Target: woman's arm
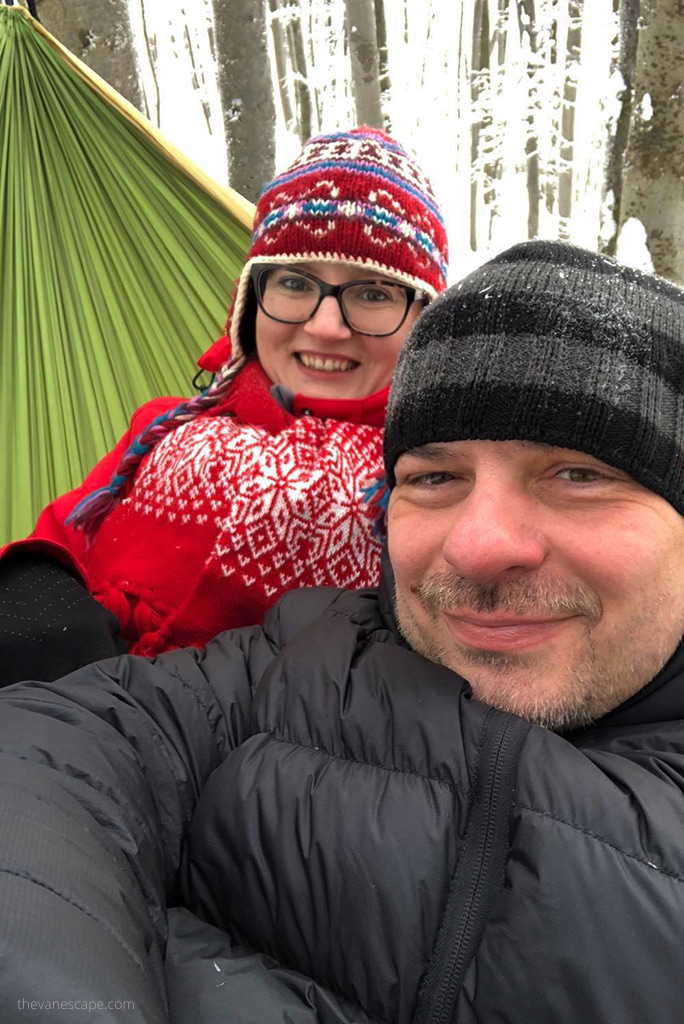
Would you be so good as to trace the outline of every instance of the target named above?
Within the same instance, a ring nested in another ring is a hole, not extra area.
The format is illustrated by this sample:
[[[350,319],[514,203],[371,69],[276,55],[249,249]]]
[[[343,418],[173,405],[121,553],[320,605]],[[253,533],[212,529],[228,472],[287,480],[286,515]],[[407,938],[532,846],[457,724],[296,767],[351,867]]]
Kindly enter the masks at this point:
[[[91,596],[81,580],[61,562],[44,553],[28,549],[16,551],[0,563],[0,647],[1,685],[7,685],[27,678],[50,681],[93,662],[125,653],[128,649],[121,637],[116,617]]]
[[[92,662],[126,652],[127,648],[120,636],[118,620],[90,596],[88,576],[89,550],[83,533],[65,524],[65,520],[76,504],[93,491],[109,483],[124,453],[134,439],[156,415],[177,403],[177,398],[160,398],[146,404],[134,414],[129,429],[116,446],[91,471],[81,485],[51,502],[42,512],[31,535],[0,550],[0,687],[24,679],[53,680]]]
[[[76,505],[93,491],[108,484],[127,449],[135,439],[155,417],[178,404],[182,399],[170,397],[162,397],[151,401],[140,407],[133,415],[128,429],[113,449],[96,464],[80,485],[56,498],[43,509],[31,534],[0,549],[0,574],[6,558],[18,552],[33,551],[42,553],[69,567],[88,584],[87,564],[88,548],[84,534],[65,524],[66,519]]]

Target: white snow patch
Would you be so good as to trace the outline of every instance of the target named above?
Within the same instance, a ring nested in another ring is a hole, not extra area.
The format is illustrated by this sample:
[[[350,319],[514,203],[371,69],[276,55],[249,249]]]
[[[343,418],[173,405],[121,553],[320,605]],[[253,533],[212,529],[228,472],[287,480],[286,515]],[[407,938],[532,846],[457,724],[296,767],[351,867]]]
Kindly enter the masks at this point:
[[[214,29],[212,0],[194,0],[192,8],[183,0],[129,0],[129,14],[137,55],[141,81],[148,116],[170,141],[220,184],[227,184],[228,177],[224,125],[218,88],[216,63],[212,50]]]
[[[621,263],[651,273],[656,272],[647,245],[647,234],[644,225],[638,218],[632,217],[627,220],[621,230],[618,238],[616,256]]]
[[[641,118],[645,121],[650,121],[653,116],[653,107],[651,98],[649,93],[647,91],[643,97],[640,106],[640,112]]]
[[[605,247],[609,240],[614,237],[617,229],[617,224],[615,218],[615,197],[614,192],[611,188],[605,195],[600,211],[599,224],[599,241],[602,247]]]

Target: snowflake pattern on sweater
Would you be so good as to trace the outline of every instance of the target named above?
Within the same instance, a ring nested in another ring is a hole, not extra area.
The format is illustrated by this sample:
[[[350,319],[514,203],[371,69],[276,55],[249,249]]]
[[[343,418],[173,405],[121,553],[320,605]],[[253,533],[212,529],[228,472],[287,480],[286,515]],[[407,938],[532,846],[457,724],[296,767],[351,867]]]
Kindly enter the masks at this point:
[[[96,596],[118,616],[136,654],[152,655],[174,646],[203,644],[221,630],[260,622],[265,611],[286,591],[303,586],[365,587],[379,582],[381,543],[374,534],[374,516],[361,499],[361,488],[382,466],[382,429],[373,426],[302,416],[274,435],[264,428],[220,416],[195,420],[170,433],[142,463],[130,493],[100,528],[88,568]]]
[[[378,578],[380,543],[373,535],[373,521],[358,496],[370,472],[381,467],[381,431],[376,428],[304,416],[274,437],[260,427],[236,424],[232,418],[207,419],[178,428],[155,449],[143,467],[128,500],[138,514],[184,525],[210,526],[214,537],[212,553],[224,578],[235,574],[244,586],[261,588],[267,598],[299,585],[355,586],[362,580],[375,583]]]

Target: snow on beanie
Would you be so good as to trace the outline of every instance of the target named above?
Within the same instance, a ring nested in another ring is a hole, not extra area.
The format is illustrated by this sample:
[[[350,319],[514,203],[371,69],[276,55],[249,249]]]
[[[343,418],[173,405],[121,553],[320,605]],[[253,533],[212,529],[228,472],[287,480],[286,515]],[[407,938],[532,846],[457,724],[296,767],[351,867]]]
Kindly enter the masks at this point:
[[[535,241],[517,245],[496,257],[444,293],[418,320],[401,352],[392,385],[385,432],[385,464],[389,486],[395,486],[394,467],[401,453],[428,443],[470,439],[534,441],[585,452],[624,472],[684,513],[684,291],[662,279],[618,264],[613,259],[563,243]]]
[[[317,136],[309,140],[293,164],[264,187],[257,205],[251,246],[235,292],[227,326],[233,358],[249,353],[253,345],[249,330],[239,330],[249,295],[250,269],[253,263],[321,261],[356,263],[371,266],[434,298],[446,285],[448,249],[444,222],[426,175],[399,144],[382,131],[364,126],[349,131]]]

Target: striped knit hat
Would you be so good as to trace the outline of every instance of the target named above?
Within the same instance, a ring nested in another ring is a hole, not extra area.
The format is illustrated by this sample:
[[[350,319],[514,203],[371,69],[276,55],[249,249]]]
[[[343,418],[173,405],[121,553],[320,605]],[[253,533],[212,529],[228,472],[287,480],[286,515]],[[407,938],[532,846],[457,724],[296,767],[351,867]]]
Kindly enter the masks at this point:
[[[472,439],[534,441],[583,452],[625,472],[684,514],[684,292],[666,281],[623,266],[609,258],[562,243],[537,241],[517,245],[487,263],[450,289],[420,317],[403,348],[393,380],[385,433],[385,463],[389,485],[394,486],[394,467],[400,454],[425,443]]]
[[[321,261],[358,263],[394,277],[410,287],[419,288],[433,298],[446,287],[448,248],[443,219],[426,176],[401,146],[382,131],[364,126],[346,131],[311,138],[292,165],[266,185],[257,204],[252,242],[233,300],[227,326],[233,358],[252,352],[254,345],[253,316],[242,323],[250,294],[250,269],[253,263]]]

